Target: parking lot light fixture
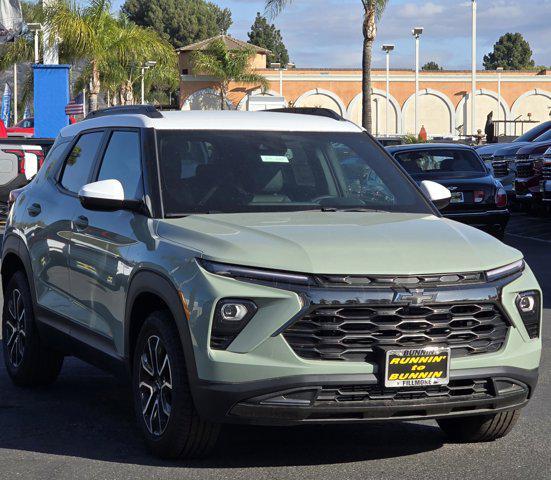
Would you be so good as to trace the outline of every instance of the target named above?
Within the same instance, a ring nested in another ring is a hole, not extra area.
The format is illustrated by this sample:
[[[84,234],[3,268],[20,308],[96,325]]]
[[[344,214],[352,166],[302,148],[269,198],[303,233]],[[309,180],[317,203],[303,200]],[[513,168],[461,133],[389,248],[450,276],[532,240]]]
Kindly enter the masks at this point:
[[[477,115],[476,106],[477,73],[477,0],[472,0],[472,85],[471,90],[472,94],[471,109],[471,125],[473,137],[477,131],[476,126],[476,113]]]
[[[40,58],[39,46],[40,42],[40,32],[42,32],[44,28],[41,23],[29,23],[27,25],[30,31],[34,33],[34,63],[38,65]]]
[[[424,31],[424,27],[415,27],[412,31],[416,43],[415,50],[415,94],[414,111],[415,135],[418,135],[419,131],[418,104],[419,88],[419,60],[420,42],[420,38]]]
[[[142,64],[141,71],[141,105],[145,104],[145,71],[156,66],[158,62],[154,61],[147,61]]]
[[[390,44],[386,44],[382,46],[382,50],[386,53],[386,98],[385,129],[385,133],[387,137],[389,134],[389,114],[390,92],[390,54],[395,48],[395,46]]]
[[[499,123],[501,116],[501,88],[502,76],[501,76],[504,69],[503,67],[497,67],[498,83],[498,92],[497,109],[497,113],[498,129],[499,129]],[[504,134],[505,132],[505,125],[507,124],[504,124]],[[498,130],[498,134],[499,134],[499,130]]]

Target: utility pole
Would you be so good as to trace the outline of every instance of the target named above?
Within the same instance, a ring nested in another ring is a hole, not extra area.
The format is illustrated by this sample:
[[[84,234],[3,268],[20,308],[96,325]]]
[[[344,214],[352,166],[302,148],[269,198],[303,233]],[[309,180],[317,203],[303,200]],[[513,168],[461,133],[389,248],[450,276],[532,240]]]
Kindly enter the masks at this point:
[[[382,46],[382,50],[386,53],[386,100],[385,129],[385,133],[387,137],[389,134],[389,115],[390,93],[390,53],[394,50],[395,46],[387,44]]]
[[[415,100],[414,104],[415,130],[414,134],[417,136],[419,133],[418,96],[419,98],[419,80],[420,58],[419,60],[420,52],[420,38],[424,30],[424,27],[416,27],[411,31],[415,39]]]
[[[472,77],[471,96],[472,94],[471,103],[471,122],[472,134],[476,135],[477,131],[476,126],[476,120],[477,116],[476,103],[477,75],[477,0],[472,0]]]
[[[13,68],[14,86],[14,125],[17,124],[18,120],[18,79],[17,64],[14,64]]]

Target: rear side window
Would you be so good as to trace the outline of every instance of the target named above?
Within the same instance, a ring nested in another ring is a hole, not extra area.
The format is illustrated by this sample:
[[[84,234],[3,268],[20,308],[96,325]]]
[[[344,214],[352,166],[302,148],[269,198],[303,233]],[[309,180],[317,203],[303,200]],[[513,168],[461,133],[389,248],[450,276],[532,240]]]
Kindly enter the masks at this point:
[[[431,149],[426,151],[420,150],[404,153],[400,153],[395,155],[397,159],[409,174],[452,174],[460,172],[468,172],[485,173],[485,168],[482,162],[475,153],[469,150],[441,150]]]
[[[94,132],[82,135],[71,151],[66,160],[61,180],[61,185],[67,190],[76,193],[80,190],[80,188],[88,182],[95,159],[101,146],[101,141],[103,136],[103,132]]]
[[[143,196],[142,177],[140,146],[140,137],[138,132],[128,131],[115,131],[112,135],[105,153],[98,177],[98,181],[112,179],[119,180],[123,186],[126,199],[138,199]]]

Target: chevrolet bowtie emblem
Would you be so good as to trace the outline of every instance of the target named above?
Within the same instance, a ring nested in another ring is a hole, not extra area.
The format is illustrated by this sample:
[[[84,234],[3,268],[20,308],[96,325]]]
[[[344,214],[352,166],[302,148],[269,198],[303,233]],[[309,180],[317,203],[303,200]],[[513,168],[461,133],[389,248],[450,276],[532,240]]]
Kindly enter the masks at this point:
[[[415,289],[407,292],[399,292],[395,294],[394,302],[399,303],[405,302],[413,306],[417,306],[422,305],[427,302],[436,301],[437,293],[430,294],[426,294],[424,290],[420,289]]]

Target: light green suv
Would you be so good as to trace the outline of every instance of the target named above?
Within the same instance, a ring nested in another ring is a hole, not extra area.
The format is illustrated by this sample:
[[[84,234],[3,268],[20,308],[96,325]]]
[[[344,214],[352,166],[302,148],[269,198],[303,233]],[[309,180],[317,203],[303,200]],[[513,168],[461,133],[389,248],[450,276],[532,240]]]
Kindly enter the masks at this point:
[[[3,350],[7,371],[16,385],[43,385],[55,381],[66,355],[75,355],[94,364],[131,377],[137,418],[151,450],[162,457],[195,457],[207,454],[216,441],[220,424],[303,425],[434,418],[451,438],[462,441],[488,441],[506,435],[535,390],[540,362],[542,298],[536,279],[518,251],[473,228],[442,218],[438,210],[449,202],[449,190],[428,181],[418,187],[381,146],[354,124],[337,118],[283,113],[201,112],[162,112],[144,107],[104,110],[61,132],[42,170],[26,189],[14,193],[3,244],[2,279],[5,302],[3,316]]]

